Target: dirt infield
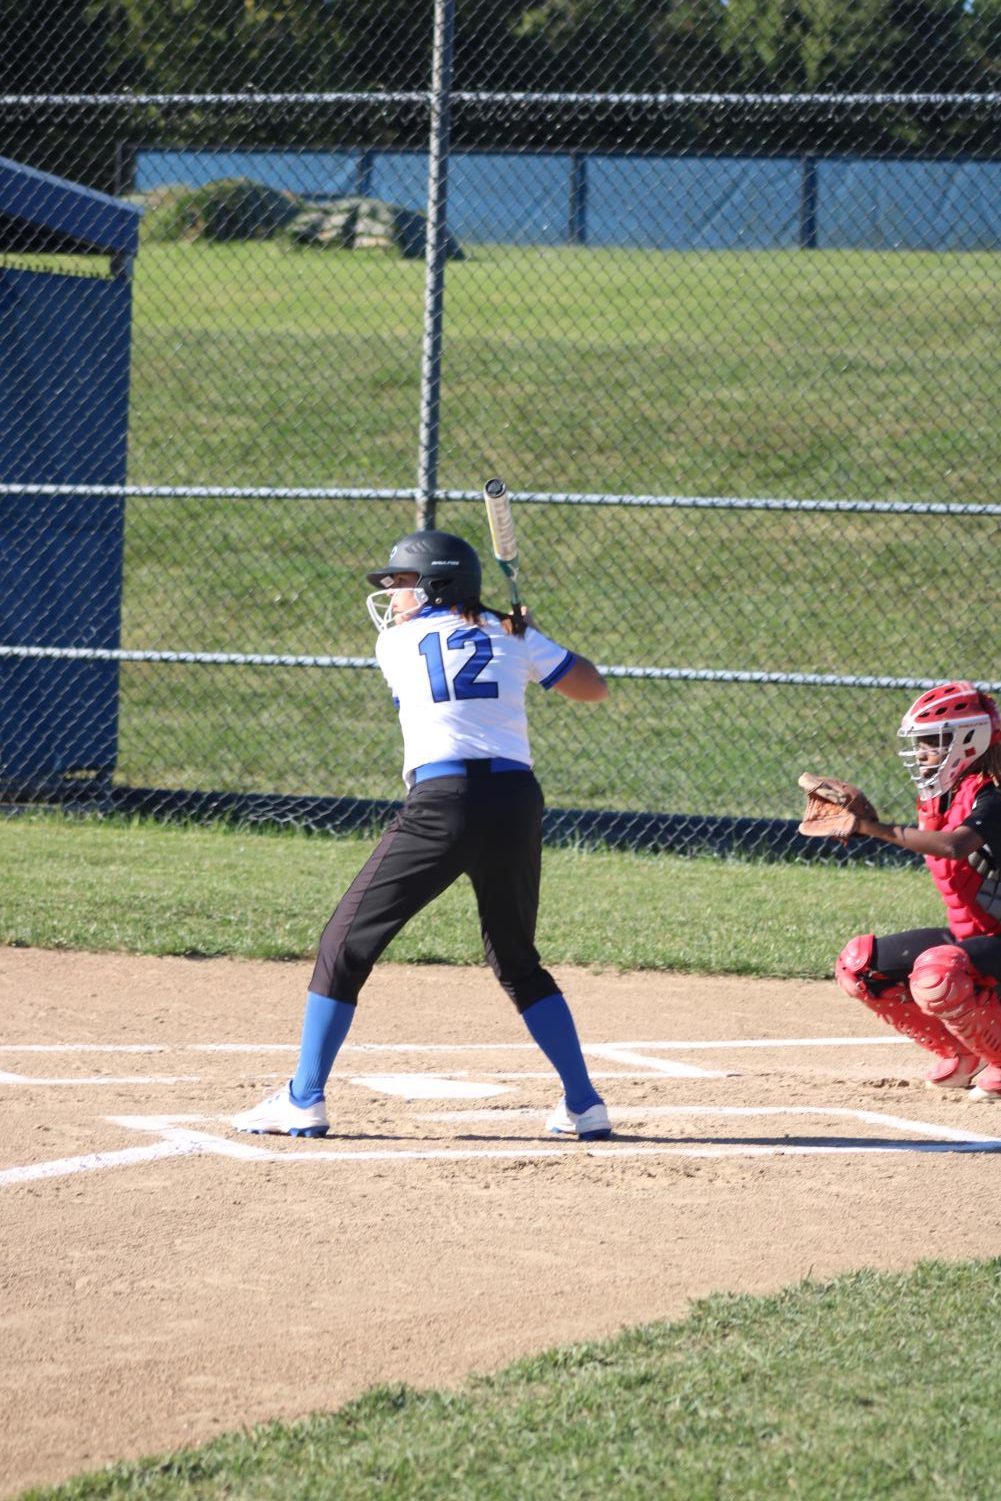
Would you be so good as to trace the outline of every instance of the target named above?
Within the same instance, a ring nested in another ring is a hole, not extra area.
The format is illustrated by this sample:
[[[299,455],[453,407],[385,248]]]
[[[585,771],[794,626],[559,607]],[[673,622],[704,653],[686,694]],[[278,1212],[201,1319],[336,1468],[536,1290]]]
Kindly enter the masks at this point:
[[[328,1096],[332,1130],[325,1142],[244,1137],[225,1122],[290,1073],[309,966],[0,950],[3,1279],[0,1457],[3,1496],[118,1460],[202,1441],[221,1431],[335,1407],[377,1381],[443,1386],[551,1345],[610,1334],[629,1324],[684,1315],[690,1300],[715,1290],[762,1292],[864,1265],[898,1270],[924,1259],[996,1254],[991,1143],[1001,1148],[1001,1109],[924,1090],[919,1050],[895,1038],[829,984],[560,971],[617,1136],[593,1147],[547,1139],[540,1126],[559,1090],[487,971],[384,966],[372,977]]]

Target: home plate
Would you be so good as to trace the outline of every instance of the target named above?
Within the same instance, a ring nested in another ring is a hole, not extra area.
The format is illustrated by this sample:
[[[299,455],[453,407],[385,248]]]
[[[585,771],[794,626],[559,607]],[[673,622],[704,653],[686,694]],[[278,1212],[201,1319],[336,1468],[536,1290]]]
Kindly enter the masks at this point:
[[[410,1100],[423,1099],[479,1099],[497,1096],[512,1091],[510,1086],[464,1080],[424,1073],[396,1073],[377,1075],[353,1076],[349,1082],[376,1091]]]

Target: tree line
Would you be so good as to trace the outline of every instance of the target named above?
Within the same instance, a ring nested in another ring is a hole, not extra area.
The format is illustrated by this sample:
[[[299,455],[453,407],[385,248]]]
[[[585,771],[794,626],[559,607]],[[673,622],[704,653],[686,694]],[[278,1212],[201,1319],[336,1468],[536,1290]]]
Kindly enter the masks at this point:
[[[367,92],[374,98],[353,112],[289,105],[217,110],[176,106],[97,112],[85,106],[3,106],[4,150],[30,150],[36,164],[45,139],[105,163],[110,138],[286,144],[416,144],[426,136],[426,109],[386,101],[391,93],[429,89],[434,0],[44,0],[0,0],[0,92],[9,95]],[[457,0],[453,84],[460,91],[679,94],[987,94],[1001,87],[1001,0],[527,0]],[[999,110],[989,103],[844,108],[821,101],[763,113],[758,104],[639,106],[622,101],[534,107],[508,102],[456,104],[453,123],[458,144],[666,150],[998,152]]]
[[[1001,54],[1001,0],[537,0],[457,0],[455,86],[461,89],[639,91],[707,89],[778,91],[958,91],[996,88]],[[4,92],[100,92],[124,89],[160,93],[246,90],[404,90],[428,87],[433,0],[44,0],[0,0],[0,79]]]

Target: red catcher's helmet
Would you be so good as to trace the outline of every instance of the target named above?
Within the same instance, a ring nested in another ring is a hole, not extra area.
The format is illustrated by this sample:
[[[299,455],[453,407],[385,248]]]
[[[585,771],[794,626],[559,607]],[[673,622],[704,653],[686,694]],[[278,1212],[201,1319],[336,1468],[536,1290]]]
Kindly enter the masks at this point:
[[[900,753],[923,801],[951,790],[960,778],[987,750],[991,744],[1001,743],[1001,717],[994,699],[969,681],[954,681],[931,688],[914,701],[903,717],[898,734],[909,741],[908,748]],[[931,765],[927,759],[928,747],[936,754]]]

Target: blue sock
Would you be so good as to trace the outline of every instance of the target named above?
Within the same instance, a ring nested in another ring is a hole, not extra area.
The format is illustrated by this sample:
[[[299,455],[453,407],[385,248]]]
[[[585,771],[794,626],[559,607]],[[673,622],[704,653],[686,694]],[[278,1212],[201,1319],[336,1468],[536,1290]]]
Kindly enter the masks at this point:
[[[305,1107],[323,1099],[324,1088],[335,1059],[355,1016],[356,1006],[308,991],[298,1065],[290,1086],[293,1103]]]
[[[579,1114],[601,1100],[591,1083],[571,1012],[562,994],[555,993],[531,1005],[521,1016],[532,1037],[556,1070],[562,1083],[568,1108]]]

